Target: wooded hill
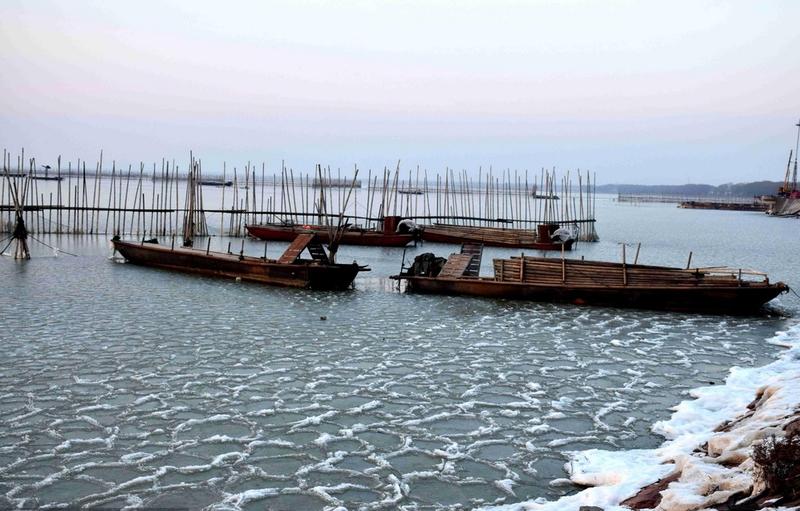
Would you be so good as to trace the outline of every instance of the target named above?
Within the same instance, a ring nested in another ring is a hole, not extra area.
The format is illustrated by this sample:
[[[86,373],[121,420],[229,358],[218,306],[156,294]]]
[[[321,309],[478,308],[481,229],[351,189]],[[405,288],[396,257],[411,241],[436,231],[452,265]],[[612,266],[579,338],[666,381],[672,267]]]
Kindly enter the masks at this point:
[[[695,197],[749,197],[774,194],[783,183],[771,181],[759,181],[746,183],[728,183],[717,186],[704,184],[667,185],[646,185],[614,184],[598,185],[595,190],[599,193],[610,193],[660,195]]]

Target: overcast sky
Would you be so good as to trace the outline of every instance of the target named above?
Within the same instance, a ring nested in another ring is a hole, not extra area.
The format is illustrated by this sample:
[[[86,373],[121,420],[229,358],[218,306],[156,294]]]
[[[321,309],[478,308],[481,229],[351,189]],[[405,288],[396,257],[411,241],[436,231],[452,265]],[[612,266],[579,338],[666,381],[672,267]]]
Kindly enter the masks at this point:
[[[282,162],[298,170],[318,163],[345,168],[419,167],[435,172],[449,167],[477,173],[479,167],[538,170],[542,167],[596,171],[599,183],[713,183],[782,179],[800,111],[800,1],[417,1],[389,2],[229,1],[89,1],[1,0],[0,5],[0,145],[16,154],[22,146],[42,164],[55,158],[96,160],[99,151],[123,164],[167,158],[187,161],[189,149],[202,158],[207,174],[226,160],[230,166],[265,161],[269,170]]]

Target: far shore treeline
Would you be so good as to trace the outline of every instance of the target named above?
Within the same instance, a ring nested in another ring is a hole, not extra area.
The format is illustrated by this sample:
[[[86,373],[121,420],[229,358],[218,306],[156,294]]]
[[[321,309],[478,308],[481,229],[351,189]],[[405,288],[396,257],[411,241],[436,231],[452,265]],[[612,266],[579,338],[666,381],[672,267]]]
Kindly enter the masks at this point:
[[[759,181],[755,182],[722,184],[718,186],[702,184],[665,185],[604,184],[596,186],[596,192],[601,193],[640,194],[681,196],[736,197],[748,197],[774,194],[783,183],[771,181]]]

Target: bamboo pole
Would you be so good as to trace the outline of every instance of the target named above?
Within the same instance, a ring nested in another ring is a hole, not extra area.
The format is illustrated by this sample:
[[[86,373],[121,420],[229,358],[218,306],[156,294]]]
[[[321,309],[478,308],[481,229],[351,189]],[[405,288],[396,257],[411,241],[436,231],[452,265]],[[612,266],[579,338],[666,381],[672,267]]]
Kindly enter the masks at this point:
[[[627,274],[626,255],[626,245],[624,242],[622,245],[622,265],[623,281],[623,285],[627,285],[628,278]]]

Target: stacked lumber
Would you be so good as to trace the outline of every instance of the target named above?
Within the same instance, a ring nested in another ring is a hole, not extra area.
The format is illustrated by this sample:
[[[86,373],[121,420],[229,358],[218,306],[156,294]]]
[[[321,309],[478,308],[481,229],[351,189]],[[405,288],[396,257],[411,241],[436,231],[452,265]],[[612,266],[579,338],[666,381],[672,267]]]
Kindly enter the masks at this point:
[[[508,229],[492,227],[464,226],[441,224],[434,225],[425,227],[425,232],[432,234],[456,237],[460,238],[464,241],[472,241],[487,244],[487,245],[496,244],[523,245],[537,243],[536,231],[526,229]]]
[[[740,285],[752,285],[756,282],[741,279],[741,274],[758,274],[753,272],[741,271],[725,268],[699,268],[688,270],[666,267],[639,265],[626,265],[617,263],[554,258],[541,258],[525,256],[517,256],[507,259],[493,259],[495,281],[518,282],[543,285],[564,285],[578,287],[617,287],[621,286],[636,287],[726,287]]]

